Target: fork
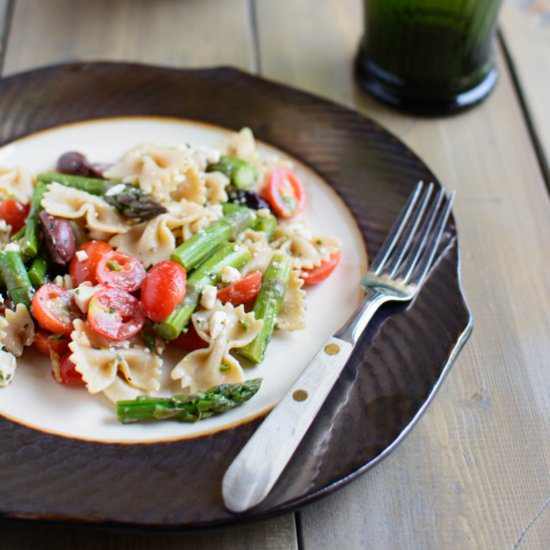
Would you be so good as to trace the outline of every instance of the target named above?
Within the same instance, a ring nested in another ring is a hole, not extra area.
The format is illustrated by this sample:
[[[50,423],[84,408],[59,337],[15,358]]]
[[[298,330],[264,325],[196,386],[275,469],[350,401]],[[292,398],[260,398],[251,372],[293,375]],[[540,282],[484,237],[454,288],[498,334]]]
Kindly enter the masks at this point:
[[[434,185],[419,182],[408,199],[393,227],[377,254],[361,283],[365,293],[364,300],[351,317],[326,343],[304,370],[297,380],[252,436],[228,468],[223,478],[222,489],[225,506],[233,512],[242,512],[257,505],[265,499],[280,476],[337,380],[366,326],[380,306],[389,301],[410,301],[418,294],[432,267],[440,256],[439,248],[454,198],[454,192],[447,198],[442,188],[432,200]]]

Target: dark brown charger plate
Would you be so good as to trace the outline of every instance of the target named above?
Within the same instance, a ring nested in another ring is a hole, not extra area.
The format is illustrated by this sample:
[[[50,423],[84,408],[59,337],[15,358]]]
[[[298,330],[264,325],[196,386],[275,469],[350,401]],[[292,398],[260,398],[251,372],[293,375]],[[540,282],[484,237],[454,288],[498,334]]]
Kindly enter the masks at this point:
[[[460,288],[458,243],[453,220],[448,228],[451,243],[416,300],[408,306],[387,306],[375,317],[320,413],[271,495],[260,507],[237,517],[224,509],[220,487],[224,471],[260,422],[254,421],[231,430],[196,439],[162,443],[123,445],[81,441],[40,432],[0,417],[0,517],[76,522],[144,528],[184,528],[212,526],[268,516],[299,507],[344,485],[383,458],[396,446],[423,412],[471,331],[470,315]],[[0,80],[0,144],[30,133],[69,122],[109,116],[154,115],[194,119],[234,129],[250,126],[259,139],[278,147],[306,163],[335,188],[354,215],[371,255],[375,254],[409,192],[418,180],[438,182],[435,176],[416,155],[388,131],[355,112],[319,98],[233,69],[180,70],[124,63],[72,63],[35,70]]]

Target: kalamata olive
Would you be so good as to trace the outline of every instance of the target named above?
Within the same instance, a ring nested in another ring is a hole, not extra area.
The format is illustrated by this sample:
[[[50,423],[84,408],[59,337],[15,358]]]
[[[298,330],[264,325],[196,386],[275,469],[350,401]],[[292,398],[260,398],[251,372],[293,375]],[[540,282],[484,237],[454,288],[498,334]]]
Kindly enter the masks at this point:
[[[7,294],[7,292],[4,292],[4,293],[0,295],[3,298],[0,302],[0,314],[4,314],[6,309],[10,309],[14,311],[15,307],[12,300]]]
[[[266,208],[269,209],[269,204],[256,193],[257,192],[238,189],[232,186],[227,187],[228,201],[243,206],[245,206],[251,209],[257,210]]]
[[[40,213],[40,218],[43,228],[44,236],[49,256],[53,263],[64,266],[68,264],[74,255],[76,246],[76,241],[75,232],[71,224],[68,220],[49,215],[45,210]]]
[[[65,153],[59,157],[56,168],[58,172],[74,175],[79,175],[87,177],[102,177],[102,173],[97,168],[90,164],[86,156],[79,152],[73,151]]]

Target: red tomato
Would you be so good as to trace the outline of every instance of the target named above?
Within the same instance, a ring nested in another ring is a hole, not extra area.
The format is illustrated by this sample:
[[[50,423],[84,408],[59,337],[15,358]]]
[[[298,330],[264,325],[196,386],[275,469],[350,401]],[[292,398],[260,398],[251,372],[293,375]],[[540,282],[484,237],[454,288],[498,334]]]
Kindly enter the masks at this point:
[[[106,254],[99,260],[96,270],[96,276],[99,283],[109,286],[119,288],[128,292],[134,292],[140,288],[146,275],[145,269],[140,261],[133,257],[121,252],[112,251]]]
[[[6,223],[10,225],[12,229],[12,233],[15,233],[24,226],[29,210],[29,204],[23,204],[16,200],[8,199],[0,202],[0,219],[4,219]]]
[[[97,333],[109,339],[118,341],[130,338],[141,330],[145,322],[145,316],[141,303],[133,296],[120,288],[112,287],[103,287],[91,298],[88,309],[88,321],[92,329]]]
[[[310,270],[302,270],[300,276],[304,281],[304,286],[311,286],[319,283],[328,278],[337,266],[340,260],[340,251],[335,251],[327,260],[317,267]]]
[[[70,354],[68,354],[58,360],[60,361],[59,370],[60,383],[64,385],[83,385],[84,382],[80,373],[76,370],[76,366],[70,358]]]
[[[301,182],[293,172],[285,168],[277,168],[270,175],[264,192],[264,196],[269,203],[271,208],[276,215],[282,218],[289,218],[294,216],[303,210],[305,202],[305,191]]]
[[[196,331],[192,323],[189,327],[187,332],[183,332],[175,339],[170,342],[179,348],[183,349],[187,351],[192,351],[203,348],[207,347],[208,343],[201,338]]]
[[[217,298],[223,303],[229,302],[233,305],[236,306],[247,303],[255,298],[261,287],[262,273],[258,271],[250,274],[222,289],[217,292]]]
[[[110,245],[105,242],[92,240],[85,243],[78,248],[77,251],[84,251],[88,257],[84,260],[78,260],[77,255],[74,255],[70,263],[69,272],[76,287],[85,281],[90,281],[95,284],[97,282],[96,273],[97,264],[102,257],[113,250]]]
[[[34,341],[34,346],[42,353],[49,356],[51,351],[61,356],[66,354],[70,351],[68,347],[69,341],[67,338],[41,330],[36,330]]]
[[[167,260],[154,265],[147,273],[142,285],[141,294],[141,300],[146,315],[154,322],[162,322],[171,314],[184,298],[186,289],[186,271],[182,266],[172,261]]]
[[[77,313],[72,304],[72,296],[70,292],[54,284],[47,284],[40,287],[34,296],[32,302],[32,314],[40,326],[44,329],[57,334],[68,335],[72,332],[72,321],[77,317]]]

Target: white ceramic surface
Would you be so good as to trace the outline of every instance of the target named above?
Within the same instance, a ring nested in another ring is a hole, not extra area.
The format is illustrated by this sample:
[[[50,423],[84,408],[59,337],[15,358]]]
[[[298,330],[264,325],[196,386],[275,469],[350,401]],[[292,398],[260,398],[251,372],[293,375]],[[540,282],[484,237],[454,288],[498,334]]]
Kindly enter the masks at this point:
[[[339,197],[320,177],[307,167],[294,160],[296,172],[305,184],[308,200],[304,215],[315,234],[336,236],[342,241],[342,260],[333,275],[322,284],[307,291],[306,330],[290,333],[278,333],[272,338],[265,361],[255,368],[244,371],[246,378],[263,377],[263,383],[260,392],[246,404],[223,415],[192,424],[169,422],[139,425],[118,425],[113,404],[101,395],[89,395],[85,389],[58,385],[50,376],[49,360],[29,349],[20,360],[14,382],[6,388],[0,389],[0,414],[12,420],[36,429],[67,437],[107,442],[134,443],[195,437],[230,427],[259,415],[277,402],[317,351],[319,346],[349,317],[360,300],[359,281],[366,268],[366,257],[361,236],[353,218]],[[114,162],[125,150],[144,142],[167,144],[189,143],[193,145],[215,146],[224,141],[230,132],[222,128],[186,120],[150,117],[103,119],[68,125],[31,135],[0,148],[0,167],[26,166],[35,173],[52,169],[58,156],[67,150],[79,150],[96,162]],[[271,147],[262,144],[260,149],[287,156]],[[170,353],[172,361],[181,352]],[[165,364],[165,373],[169,368],[168,360]]]

